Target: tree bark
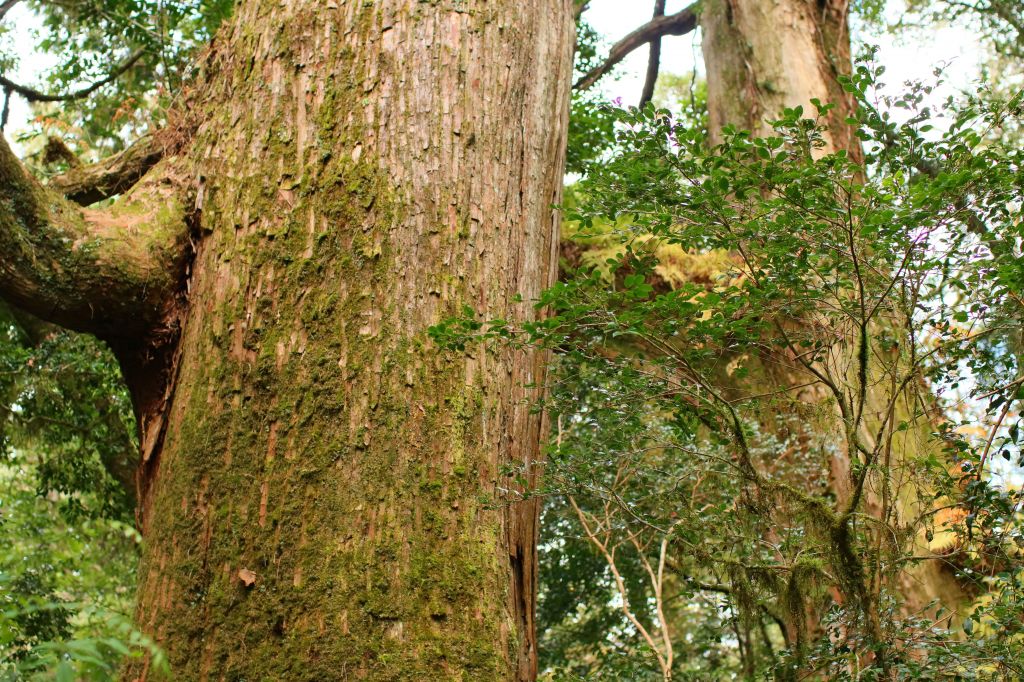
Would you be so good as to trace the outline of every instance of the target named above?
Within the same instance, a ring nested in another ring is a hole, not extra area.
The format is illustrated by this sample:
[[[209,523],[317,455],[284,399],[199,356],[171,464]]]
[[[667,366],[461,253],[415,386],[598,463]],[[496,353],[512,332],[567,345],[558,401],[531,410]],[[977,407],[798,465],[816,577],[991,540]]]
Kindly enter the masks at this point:
[[[189,137],[160,162],[143,148],[105,166],[76,172],[49,190],[34,182],[0,142],[0,294],[35,315],[107,338],[120,359],[140,416],[142,459],[139,483],[144,550],[137,619],[167,652],[176,679],[534,679],[537,503],[516,501],[514,467],[533,477],[544,423],[530,405],[544,379],[545,355],[481,347],[445,354],[431,344],[428,327],[468,306],[486,317],[522,323],[539,315],[532,302],[556,277],[560,199],[573,45],[572,0],[287,1],[243,0],[204,58],[188,98]],[[60,189],[82,204],[124,190],[140,174],[142,179],[109,209],[81,209],[56,194]],[[125,672],[126,679],[150,679],[155,675],[144,661]]]
[[[147,546],[140,575],[139,622],[166,648],[178,679],[532,679],[536,673],[533,613],[537,504],[509,502],[502,491],[514,487],[502,468],[536,462],[542,427],[526,384],[543,384],[544,357],[478,348],[447,356],[432,346],[426,328],[468,305],[490,318],[531,319],[533,299],[554,280],[557,226],[573,36],[570,0],[417,3],[405,0],[324,3],[247,1],[239,6],[230,27],[219,35],[197,88],[208,96],[189,157],[202,190],[202,229],[165,420],[144,448],[142,527]]]

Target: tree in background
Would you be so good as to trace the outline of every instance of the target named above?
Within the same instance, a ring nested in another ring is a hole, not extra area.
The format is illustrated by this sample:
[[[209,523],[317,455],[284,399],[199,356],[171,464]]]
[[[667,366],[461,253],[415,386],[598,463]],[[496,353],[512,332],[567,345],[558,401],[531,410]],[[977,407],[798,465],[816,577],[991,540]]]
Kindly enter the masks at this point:
[[[689,537],[683,553],[688,562],[681,562],[677,543],[685,532],[693,533],[710,524],[713,530],[735,530],[737,535],[718,534],[755,547],[758,530],[765,529],[743,516],[743,507],[736,508],[736,500],[751,496],[749,482],[722,462],[739,455],[728,448],[729,431],[700,411],[641,398],[664,384],[665,376],[651,377],[636,373],[626,358],[637,349],[633,344],[609,343],[606,333],[600,339],[602,363],[586,365],[570,352],[560,360],[577,375],[579,385],[560,376],[554,392],[553,412],[563,417],[556,432],[556,457],[551,469],[550,490],[569,493],[550,504],[548,518],[555,536],[546,553],[549,568],[546,601],[554,615],[573,613],[586,628],[553,626],[547,638],[552,650],[570,665],[608,671],[613,675],[641,675],[656,661],[663,670],[706,675],[717,669],[733,669],[751,675],[769,665],[784,671],[801,640],[813,642],[820,618],[811,618],[802,627],[811,631],[802,633],[797,610],[786,608],[782,595],[813,601],[821,599],[829,578],[818,573],[825,565],[813,560],[819,544],[799,534],[769,539],[784,549],[781,553],[789,563],[779,561],[780,552],[763,556],[752,550],[748,557],[764,562],[764,575],[774,572],[777,578],[752,581],[736,573],[736,565],[706,550],[704,554],[692,550],[708,539],[699,532]],[[814,152],[819,155],[830,148],[845,147],[854,158],[860,150],[850,134],[857,128],[846,123],[853,94],[839,88],[835,76],[850,59],[845,34],[845,7],[826,3],[823,13],[795,1],[776,12],[765,12],[766,4],[743,2],[708,6],[700,16],[695,7],[665,16],[665,3],[655,3],[653,19],[614,46],[608,60],[601,61],[584,31],[579,37],[578,66],[580,70],[570,129],[569,168],[575,172],[588,171],[588,162],[604,157],[614,144],[616,126],[628,125],[644,134],[621,137],[621,149],[637,151],[654,165],[636,165],[635,160],[614,167],[604,178],[612,178],[615,172],[624,171],[612,186],[601,185],[602,178],[594,178],[594,192],[605,192],[616,201],[596,205],[583,192],[578,209],[581,215],[598,223],[634,204],[642,203],[644,192],[652,191],[652,178],[658,178],[660,148],[647,146],[650,137],[681,134],[644,119],[625,119],[606,108],[597,106],[600,98],[583,90],[631,50],[649,45],[651,58],[641,103],[651,98],[659,71],[659,42],[662,36],[679,35],[693,29],[699,21],[712,36],[704,43],[709,62],[709,88],[712,142],[723,141],[718,132],[726,122],[770,135],[776,134],[791,143],[803,140],[813,149],[814,134],[827,136],[827,145]],[[820,424],[838,423],[827,409],[805,427],[794,429],[793,420],[781,419],[778,427],[759,433],[769,425],[764,415],[795,415],[805,419],[809,412],[783,396],[745,402],[751,385],[763,386],[768,394],[788,385],[793,372],[756,377],[759,370],[748,358],[744,362],[743,344],[763,350],[767,339],[741,329],[745,333],[726,344],[727,353],[700,357],[709,369],[724,364],[727,371],[705,376],[744,405],[747,428],[758,432],[749,438],[759,446],[757,465],[803,494],[813,496],[823,490],[826,503],[837,478],[828,479],[831,467],[822,468],[818,449],[834,435]],[[715,311],[718,305],[709,294],[736,265],[723,255],[738,244],[709,230],[702,238],[723,240],[719,251],[706,258],[691,249],[693,234],[681,237],[657,233],[656,225],[644,224],[647,247],[654,247],[656,263],[630,257],[624,243],[603,233],[588,235],[586,229],[573,229],[573,239],[562,249],[566,265],[601,266],[601,281],[626,286],[631,301],[642,300],[645,285],[699,294],[702,310]],[[225,15],[227,8],[203,7],[197,13],[181,6],[169,12],[164,4],[153,9],[135,5],[106,9],[98,14],[75,14],[82,27],[99,18],[102,32],[153,17],[160,19],[154,23],[180,27],[171,31],[148,29],[150,36],[164,36],[144,46],[143,54],[122,72],[117,64],[112,72],[99,78],[108,82],[86,94],[87,99],[106,95],[117,101],[117,94],[131,90],[133,81],[122,76],[134,73],[136,65],[149,64],[149,85],[136,85],[136,91],[154,92],[150,85],[179,77],[174,72],[183,52],[166,49],[167,34],[185,36],[177,45],[201,41],[217,22],[208,18]],[[185,142],[157,134],[134,146],[128,153],[97,167],[77,170],[51,181],[51,186],[80,201],[91,201],[122,192],[161,155]],[[784,107],[799,102],[811,113],[811,97],[843,104],[824,114],[831,127],[800,132],[794,118],[778,132],[763,123]],[[188,106],[173,107],[161,115],[159,107],[172,99],[166,95],[147,97],[130,118],[142,121],[156,104],[156,123],[171,117],[170,131],[189,130],[195,122],[187,120],[172,121]],[[125,118],[82,115],[93,104],[62,106],[61,115],[81,128],[76,133]],[[601,481],[601,465],[606,462],[622,463],[640,452],[661,458],[659,462],[637,461],[625,468],[626,480]],[[847,666],[871,663],[871,653],[852,656],[823,650],[815,665]],[[805,523],[793,504],[776,507],[767,529],[776,533],[781,519],[788,519],[795,530]],[[108,126],[91,138],[112,149],[121,143]],[[649,652],[657,652],[652,658],[614,656],[632,643]],[[950,478],[945,466],[928,466],[937,490]],[[743,154],[743,143],[730,141],[736,172],[748,163]],[[75,159],[53,144],[49,158],[65,165]],[[640,494],[646,500],[641,504],[606,497],[609,490],[616,494]],[[591,292],[590,305],[599,300],[613,312],[623,301],[600,299],[603,294]],[[248,569],[236,575],[244,588],[249,578],[259,578],[264,572]],[[693,440],[717,433],[717,451]],[[742,325],[733,324],[714,331],[723,338],[734,335]],[[836,625],[849,641],[853,630],[836,615]],[[810,162],[797,155],[784,180],[793,182],[797,162]],[[778,583],[777,575],[798,575],[800,584]],[[529,488],[535,470],[525,467],[521,484]],[[627,413],[610,402],[616,395],[633,408]],[[43,100],[46,93],[24,89],[11,91]],[[684,128],[701,125],[701,112],[694,107],[693,118]],[[657,349],[645,348],[644,362],[659,358]],[[796,26],[802,26],[792,41],[779,40]],[[581,616],[579,595],[587,595],[589,607]],[[717,563],[732,570],[717,574],[707,568]],[[873,645],[866,641],[854,645],[854,651],[864,652]],[[593,579],[601,571],[612,580],[610,585]],[[765,357],[774,357],[788,348],[784,339],[780,350],[774,349]],[[776,28],[766,29],[766,25],[783,17],[787,20]],[[985,524],[993,525],[998,515],[980,516]],[[980,494],[975,507],[992,509]],[[808,172],[828,175],[823,167],[809,166]],[[658,433],[654,441],[638,447],[654,430]],[[950,494],[957,496],[964,492],[946,482]],[[57,76],[67,78],[75,68],[63,68]],[[800,335],[800,341],[821,342],[812,335]],[[622,187],[634,187],[632,195],[618,195]],[[869,539],[870,530],[855,538],[856,543]],[[806,37],[823,37],[819,44],[807,43]],[[713,216],[702,215],[704,223],[714,226]],[[242,405],[248,405],[251,398],[242,390]],[[593,493],[598,493],[596,506],[587,504]],[[659,514],[676,513],[663,524]],[[964,514],[958,520],[960,529],[973,527],[964,523]],[[122,17],[117,21],[104,19],[106,13]],[[67,136],[70,147],[79,150],[72,136]],[[631,617],[623,619],[623,605],[627,605]],[[300,199],[310,195],[298,184]],[[784,223],[786,229],[797,230],[797,223]],[[680,496],[684,490],[690,491],[681,507]],[[806,321],[802,313],[793,317],[803,325]],[[107,80],[107,76],[120,72],[121,79]],[[1000,176],[992,178],[989,188],[997,186]],[[664,472],[673,472],[666,488]],[[717,460],[694,455],[715,454]],[[788,454],[781,458],[770,456],[781,451]],[[395,633],[382,627],[385,638]],[[968,552],[965,546],[957,550],[961,556]],[[564,300],[555,294],[548,302]],[[609,353],[618,361],[607,363]],[[819,396],[808,402],[812,404],[822,401]],[[687,635],[672,638],[672,631]],[[595,641],[601,654],[593,654]],[[630,247],[640,246],[629,237]],[[915,161],[895,155],[902,162]],[[564,467],[568,456],[573,466]],[[979,450],[975,458],[985,461]],[[833,169],[833,179],[842,176]],[[386,616],[380,622],[392,623]],[[621,541],[622,548],[611,545]],[[901,423],[891,420],[890,427]],[[652,611],[651,604],[661,605]]]
[[[706,615],[712,639],[693,627],[694,613],[677,607],[688,599],[708,600],[704,613],[730,609],[741,670],[752,676],[758,665],[778,666],[777,649],[800,661],[803,644],[825,634],[858,656],[849,672],[872,660],[886,674],[921,675],[913,661],[920,647],[911,636],[887,652],[885,643],[911,618],[930,614],[941,631],[984,602],[969,607],[970,595],[988,587],[977,579],[977,546],[950,541],[954,525],[965,538],[980,506],[1002,541],[1013,518],[1011,497],[980,482],[988,452],[1004,421],[998,413],[988,416],[984,439],[972,448],[949,432],[927,387],[955,385],[945,371],[919,361],[936,355],[933,336],[918,329],[901,342],[904,331],[927,323],[910,307],[887,309],[890,292],[904,288],[902,267],[865,257],[880,246],[860,239],[865,213],[821,223],[833,234],[812,237],[855,262],[862,257],[873,274],[896,272],[863,301],[862,313],[843,311],[841,321],[792,302],[781,307],[784,326],[761,339],[737,332],[744,309],[758,296],[738,285],[744,302],[721,299],[735,282],[757,281],[759,268],[807,271],[837,280],[836,302],[850,301],[838,292],[861,278],[802,260],[814,246],[809,232],[779,217],[781,206],[748,198],[777,184],[782,205],[809,188],[784,187],[784,174],[743,187],[749,196],[729,199],[735,178],[720,177],[719,191],[678,191],[674,183],[713,182],[716,165],[728,176],[747,159],[742,140],[732,139],[702,166],[703,138],[693,141],[693,120],[669,126],[627,115],[618,158],[584,189],[582,223],[568,256],[586,271],[596,266],[621,295],[566,288],[548,298],[571,320],[532,338],[555,337],[569,368],[557,376],[565,391],[553,406],[568,425],[549,472],[549,493],[567,496],[567,504],[549,507],[550,527],[561,529],[545,559],[570,576],[593,575],[587,561],[574,559],[589,542],[610,570],[604,590],[576,576],[559,580],[556,588],[598,602],[582,613],[561,593],[550,595],[551,612],[543,614],[555,664],[620,676],[642,664],[585,653],[592,635],[623,623],[614,640],[593,642],[597,650],[634,647],[651,653],[664,674],[688,670],[708,675],[722,623]],[[819,179],[839,170],[838,194],[856,198],[860,139],[874,141],[871,172],[912,177],[920,198],[866,190],[866,213],[927,197],[928,211],[897,225],[903,235],[954,226],[985,241],[972,264],[943,265],[979,275],[1015,241],[1013,221],[966,205],[975,190],[957,164],[1001,169],[986,188],[994,205],[1013,206],[1018,194],[1012,153],[983,151],[969,134],[944,140],[948,147],[929,148],[921,141],[930,113],[920,106],[922,90],[889,103],[915,111],[915,125],[899,132],[862,99],[881,69],[872,66],[860,84],[839,79],[849,67],[845,4],[764,3],[705,3],[700,19],[709,78],[710,141],[721,141],[723,122],[805,148],[811,157],[841,149],[829,170],[817,166]],[[743,452],[708,452],[707,428],[751,446],[747,476],[770,509],[754,504],[752,527],[734,507],[746,491],[714,462],[745,460]],[[966,106],[955,123],[1000,133],[1014,128],[1019,109],[1009,106]],[[697,208],[724,202],[726,215],[749,230],[718,243],[728,250],[701,254],[716,225],[730,220]],[[1010,298],[999,299],[1000,281],[990,280],[990,290],[1009,319],[986,317],[984,337],[1005,339],[1019,317]],[[825,100],[838,104],[818,111],[818,123],[802,133],[791,110],[781,128],[766,124],[777,111],[800,104],[811,114]],[[670,22],[658,19],[614,45],[607,64],[613,64]],[[692,380],[690,400],[729,406],[716,428],[690,405],[673,402]],[[997,541],[979,554],[990,573],[1015,563]],[[780,482],[808,496],[794,506],[762,492]],[[780,222],[790,234],[781,260],[764,252]],[[829,603],[865,608],[849,622],[823,617]],[[696,341],[685,333],[686,322],[665,323],[673,315],[705,319]],[[775,545],[774,553],[734,556],[737,547],[755,548],[760,537]],[[835,563],[835,552],[857,533],[864,546]],[[711,287],[709,308],[676,303]],[[1016,386],[997,380],[975,395],[1004,395]],[[1004,661],[1003,647],[979,645],[982,659]],[[958,310],[938,307],[946,315],[973,319],[975,300]],[[1001,641],[1012,641],[1015,630],[1003,604]],[[1014,592],[1013,570],[993,593],[1003,597]],[[799,583],[811,594],[834,594],[811,609]],[[803,301],[824,305],[818,279]],[[814,565],[831,553],[833,564],[818,581]],[[705,659],[682,655],[697,637]],[[931,278],[940,259],[920,267],[915,277]],[[828,646],[805,665],[828,666]],[[911,283],[912,299],[940,294]],[[958,352],[988,357],[987,342]],[[968,160],[951,152],[961,144],[979,153]],[[925,358],[891,352],[922,345]],[[842,517],[850,522],[875,526],[847,534]],[[830,241],[844,233],[858,235],[847,247]],[[867,548],[871,543],[896,550],[887,558]],[[779,273],[762,282],[774,289],[787,279]],[[690,563],[672,561],[675,540]],[[957,214],[942,216],[942,201],[954,202]],[[708,553],[724,537],[728,555]],[[887,243],[888,252],[910,254],[914,250]],[[965,500],[964,510],[950,512],[951,499]],[[587,541],[565,541],[571,527]],[[793,209],[836,211],[795,202]],[[862,117],[851,105],[858,96],[866,108]],[[636,370],[637,352],[653,366]],[[813,550],[816,531],[826,546]],[[788,284],[778,294],[798,296]],[[827,508],[839,513],[823,524]],[[588,330],[575,339],[567,329]],[[898,141],[913,149],[892,151]]]

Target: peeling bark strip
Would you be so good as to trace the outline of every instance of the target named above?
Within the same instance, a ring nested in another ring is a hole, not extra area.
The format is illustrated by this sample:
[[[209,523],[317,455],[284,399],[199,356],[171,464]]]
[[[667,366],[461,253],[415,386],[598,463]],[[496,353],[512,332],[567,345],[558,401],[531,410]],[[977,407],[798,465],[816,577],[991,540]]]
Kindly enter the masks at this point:
[[[169,653],[177,679],[398,679],[529,680],[536,674],[533,614],[537,509],[534,503],[505,505],[503,466],[535,462],[542,430],[527,384],[542,383],[545,357],[478,348],[443,356],[430,342],[425,329],[467,304],[488,317],[523,321],[535,315],[531,302],[553,280],[557,263],[557,220],[573,41],[571,0],[393,0],[336,2],[247,0],[218,38],[195,91],[201,122],[186,158],[192,178],[205,178],[202,223],[171,401],[143,488],[145,555],[140,576],[139,621]]]

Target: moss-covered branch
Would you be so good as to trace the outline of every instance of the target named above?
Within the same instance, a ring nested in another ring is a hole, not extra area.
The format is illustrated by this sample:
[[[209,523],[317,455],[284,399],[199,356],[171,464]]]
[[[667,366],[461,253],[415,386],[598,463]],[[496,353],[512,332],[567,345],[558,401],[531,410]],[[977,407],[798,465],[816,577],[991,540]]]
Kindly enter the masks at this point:
[[[9,302],[45,320],[112,339],[136,336],[157,322],[174,297],[182,275],[188,236],[186,182],[175,175],[169,162],[154,169],[112,207],[102,210],[83,209],[39,184],[22,166],[5,141],[0,140],[0,295]]]
[[[83,206],[89,205],[126,191],[148,172],[164,156],[164,146],[156,136],[147,135],[137,141],[127,149],[98,163],[73,169],[50,180],[49,187],[61,193],[70,200]]]

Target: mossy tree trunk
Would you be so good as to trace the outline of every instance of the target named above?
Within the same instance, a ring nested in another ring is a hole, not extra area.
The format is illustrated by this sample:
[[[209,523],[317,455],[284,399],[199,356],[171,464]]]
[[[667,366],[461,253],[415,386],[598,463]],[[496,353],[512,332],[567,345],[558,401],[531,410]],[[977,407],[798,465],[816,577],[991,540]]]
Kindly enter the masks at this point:
[[[190,136],[110,210],[79,210],[33,183],[5,148],[0,170],[22,183],[2,197],[0,235],[29,256],[15,261],[5,247],[0,275],[4,296],[42,316],[105,336],[120,354],[142,423],[141,520],[146,546],[140,576],[138,621],[167,651],[177,679],[532,679],[536,672],[533,615],[537,510],[534,503],[506,503],[513,483],[502,467],[536,461],[543,425],[531,407],[531,384],[543,384],[544,356],[478,348],[447,355],[431,345],[426,328],[467,305],[489,317],[523,321],[536,315],[531,302],[556,274],[557,222],[573,41],[571,0],[343,1],[332,2],[243,0],[204,58],[189,98]],[[146,259],[120,256],[124,243],[159,233],[160,244],[141,243]],[[127,676],[153,677],[144,664]],[[36,292],[52,292],[42,305],[33,305]]]
[[[812,100],[835,105],[822,123],[829,126],[824,151],[846,150],[852,160],[864,159],[854,128],[844,122],[855,113],[853,98],[841,88],[837,77],[851,73],[851,55],[848,22],[849,0],[705,0],[700,17],[708,82],[708,110],[713,139],[726,124],[764,136],[771,133],[770,121],[779,118],[784,107],[802,106],[805,118],[817,115]],[[844,443],[844,426],[837,410],[815,408],[833,401],[829,390],[820,383],[793,393],[796,398],[788,416],[767,415],[763,427],[776,430],[784,422],[782,438],[805,450],[805,455],[821,454],[831,474],[830,487],[839,508],[846,506],[853,494],[856,455]],[[915,425],[905,433],[892,437],[892,458],[879,468],[883,473],[869,481],[862,502],[884,524],[896,529],[931,508],[932,498],[910,490],[889,500],[888,483],[880,479],[902,466],[911,466],[914,459],[940,449],[930,434],[934,429],[932,415],[922,414],[916,391],[927,388],[917,384],[897,401],[895,422],[906,420]],[[949,569],[938,558],[911,565],[892,586],[902,594],[904,614],[919,614],[933,599],[954,610],[965,602],[965,594]],[[747,379],[744,393],[769,393],[785,386],[799,386],[813,379],[792,356],[780,359],[764,358],[760,369]],[[881,381],[881,367],[867,367],[865,418],[857,435],[871,441],[889,402],[889,380]],[[915,555],[928,555],[928,545],[922,532],[912,543]],[[792,638],[800,628],[816,627],[816,616],[808,613],[809,623],[787,623]],[[850,344],[843,362],[853,367],[857,343]],[[880,340],[870,351],[871,357],[885,356]],[[849,537],[849,529],[836,528],[838,536]],[[863,566],[865,580],[876,567]],[[851,372],[850,385],[859,381]],[[867,589],[877,591],[877,581]]]

